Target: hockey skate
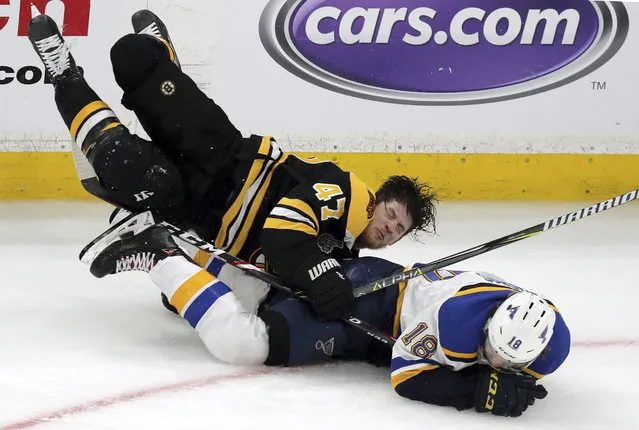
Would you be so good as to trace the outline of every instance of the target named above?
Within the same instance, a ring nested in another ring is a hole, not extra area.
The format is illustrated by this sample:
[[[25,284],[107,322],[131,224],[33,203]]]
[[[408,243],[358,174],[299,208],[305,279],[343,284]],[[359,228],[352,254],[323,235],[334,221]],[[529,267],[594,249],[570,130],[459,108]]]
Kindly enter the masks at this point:
[[[125,209],[121,207],[116,207],[112,212],[109,217],[108,223],[112,226],[113,225],[118,223],[124,219],[125,218],[131,215],[131,211]]]
[[[128,213],[125,217],[114,223],[105,231],[83,248],[78,258],[85,264],[91,265],[95,258],[108,246],[116,241],[139,233],[156,224],[150,210],[142,213]]]
[[[45,66],[45,72],[50,80],[55,85],[63,79],[70,79],[83,76],[80,70],[77,66],[68,46],[61,35],[57,25],[53,19],[46,15],[41,14],[32,18],[28,26],[28,37],[34,49]]]
[[[152,226],[136,234],[103,240],[106,245],[99,254],[95,256],[90,266],[90,272],[99,279],[110,274],[132,271],[150,272],[157,263],[170,256],[184,255],[167,230],[160,226]]]
[[[160,18],[158,17],[151,11],[144,9],[133,14],[131,19],[133,28],[136,34],[146,34],[154,37],[166,45],[171,59],[180,69],[181,67],[175,49],[168,32],[167,28]]]

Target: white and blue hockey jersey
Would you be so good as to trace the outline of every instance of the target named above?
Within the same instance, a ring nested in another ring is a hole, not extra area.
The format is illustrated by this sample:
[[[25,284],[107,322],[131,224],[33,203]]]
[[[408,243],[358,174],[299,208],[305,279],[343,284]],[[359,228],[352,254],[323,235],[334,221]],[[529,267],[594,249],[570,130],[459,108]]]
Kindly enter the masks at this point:
[[[393,348],[391,371],[392,384],[400,394],[399,386],[405,384],[410,385],[412,380],[421,374],[443,368],[456,372],[477,363],[478,348],[484,341],[484,326],[492,311],[511,294],[522,289],[490,274],[478,272],[466,272],[439,270],[403,283],[400,287],[394,330],[398,340]],[[552,309],[557,313],[554,332],[547,348],[542,355],[524,371],[538,379],[555,371],[566,360],[570,347],[570,333],[560,313],[549,300]]]

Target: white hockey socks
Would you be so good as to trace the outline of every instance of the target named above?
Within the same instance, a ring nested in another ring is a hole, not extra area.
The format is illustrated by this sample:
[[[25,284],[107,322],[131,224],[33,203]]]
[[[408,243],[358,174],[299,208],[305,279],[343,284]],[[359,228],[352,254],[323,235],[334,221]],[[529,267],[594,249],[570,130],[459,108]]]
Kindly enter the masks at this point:
[[[263,364],[268,355],[268,336],[266,326],[257,315],[246,310],[228,285],[216,277],[181,256],[167,258],[158,263],[149,274],[151,279],[169,299],[170,303],[175,306],[179,313],[196,331],[211,353],[220,360],[234,364]],[[241,288],[242,276],[233,281]]]

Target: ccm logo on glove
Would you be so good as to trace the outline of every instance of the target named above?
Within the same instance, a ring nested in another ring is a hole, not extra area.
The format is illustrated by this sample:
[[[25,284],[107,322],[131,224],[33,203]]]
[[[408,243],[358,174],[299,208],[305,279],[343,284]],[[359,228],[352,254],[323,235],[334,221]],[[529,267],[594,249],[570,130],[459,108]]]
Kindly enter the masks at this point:
[[[522,415],[526,411],[528,407],[534,404],[537,399],[541,399],[546,398],[547,392],[543,385],[537,385],[536,381],[532,376],[526,375],[501,373],[489,368],[478,370],[475,407],[478,412],[490,412],[496,415],[512,417],[517,417]]]
[[[485,406],[486,410],[492,411],[495,403],[495,399],[494,396],[496,395],[498,386],[498,380],[499,378],[497,372],[492,371],[490,374],[488,389],[488,393]]]
[[[315,280],[323,274],[331,269],[336,267],[340,267],[340,265],[335,259],[331,258],[323,261],[310,269],[308,271],[309,276],[311,281]]]

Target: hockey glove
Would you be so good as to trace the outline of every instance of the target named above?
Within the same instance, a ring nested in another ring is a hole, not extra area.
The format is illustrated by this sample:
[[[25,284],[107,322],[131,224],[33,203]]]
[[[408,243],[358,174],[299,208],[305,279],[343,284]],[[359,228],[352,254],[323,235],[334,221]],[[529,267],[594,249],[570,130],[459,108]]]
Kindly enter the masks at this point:
[[[478,373],[475,397],[475,408],[477,412],[490,412],[496,415],[512,417],[516,417],[521,416],[528,406],[533,405],[536,399],[542,399],[546,397],[547,393],[546,389],[541,385],[536,385],[536,379],[529,375],[507,374],[499,372],[487,367]]]
[[[294,282],[306,296],[310,304],[321,321],[332,320],[350,317],[353,300],[352,285],[351,281],[345,277],[339,264],[334,258],[313,257],[296,272]]]

